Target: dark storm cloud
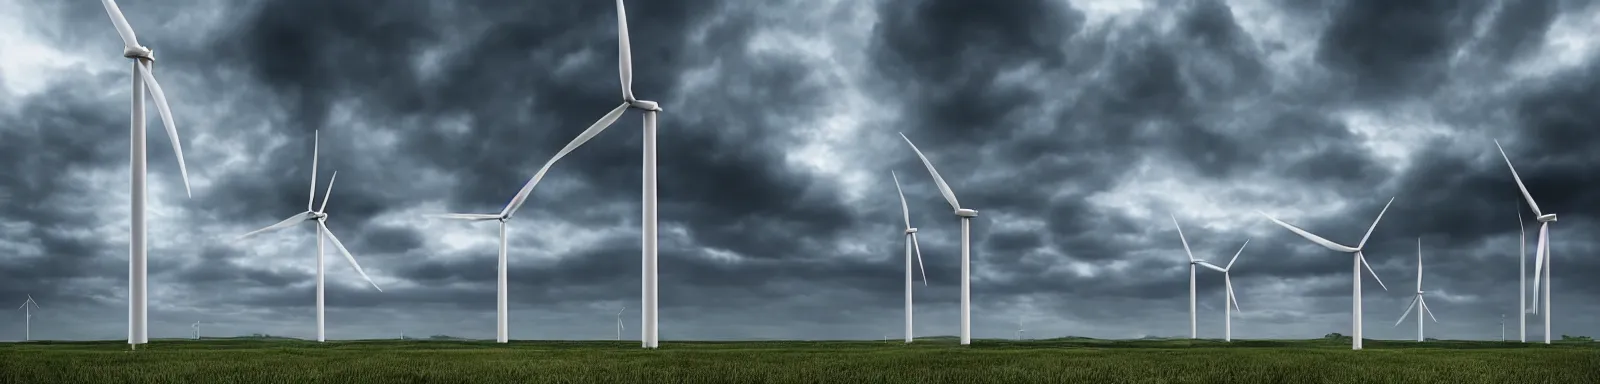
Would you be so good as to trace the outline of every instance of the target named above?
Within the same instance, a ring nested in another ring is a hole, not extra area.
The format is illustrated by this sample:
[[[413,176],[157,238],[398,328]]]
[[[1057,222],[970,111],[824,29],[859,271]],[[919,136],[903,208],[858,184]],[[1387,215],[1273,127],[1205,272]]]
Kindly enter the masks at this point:
[[[1600,120],[1600,70],[1595,61],[1487,92],[1543,48],[1552,25],[1582,5],[1546,1],[1502,5],[1483,2],[1282,1],[1265,5],[1308,36],[1285,33],[1224,0],[1164,1],[1152,9],[1108,16],[1082,3],[921,1],[741,3],[697,0],[629,3],[636,94],[663,103],[658,137],[663,338],[877,338],[885,326],[898,334],[904,267],[898,208],[885,173],[897,171],[921,241],[928,282],[915,284],[920,334],[953,334],[959,283],[959,225],[923,167],[895,132],[904,131],[939,169],[964,204],[984,213],[972,223],[974,316],[980,322],[1010,321],[1027,312],[1030,332],[1108,337],[1181,334],[1188,265],[1168,215],[1177,216],[1197,257],[1222,264],[1250,237],[1232,277],[1247,310],[1234,325],[1284,337],[1315,337],[1347,327],[1351,258],[1309,243],[1258,216],[1258,209],[1346,245],[1358,242],[1389,197],[1397,197],[1366,249],[1388,292],[1365,280],[1369,316],[1388,317],[1414,284],[1416,237],[1423,238],[1430,304],[1466,322],[1514,307],[1515,187],[1490,139],[1499,139],[1542,208],[1562,215],[1554,225],[1558,313],[1557,332],[1587,333],[1600,284],[1570,277],[1600,273],[1588,239],[1593,131],[1588,122]],[[209,12],[129,0],[123,8],[162,58],[163,83],[177,98],[196,197],[152,196],[152,318],[158,323],[181,317],[238,317],[218,332],[309,334],[315,285],[310,224],[236,243],[231,238],[298,212],[308,192],[312,130],[320,131],[317,204],[336,169],[328,224],[386,291],[374,291],[334,252],[326,256],[330,337],[448,334],[488,337],[495,293],[495,224],[425,221],[411,216],[429,211],[496,213],[548,157],[619,102],[614,3],[603,1],[418,3],[262,1]],[[29,292],[86,314],[80,337],[118,338],[125,308],[126,226],[126,99],[106,90],[125,83],[125,72],[68,68],[41,91],[9,99],[0,130],[0,196],[0,287],[6,298]],[[509,226],[513,338],[581,338],[623,306],[632,333],[639,299],[640,113],[632,113],[557,164]],[[115,46],[101,9],[73,6],[58,14],[63,33],[45,37],[68,52]],[[170,196],[178,185],[162,133],[151,132],[151,186]],[[1420,108],[1451,127],[1413,137],[1417,123],[1360,122],[1351,115],[1387,116]],[[1222,294],[1221,276],[1202,269],[1197,284],[1203,329]],[[855,130],[831,131],[823,120],[857,109],[874,111]],[[1473,327],[1446,324],[1438,330],[1448,338],[1490,337]],[[822,136],[824,159],[794,156]],[[173,29],[198,19],[215,31]],[[868,104],[839,106],[854,91]],[[1400,331],[1373,329],[1368,336],[1399,337]]]

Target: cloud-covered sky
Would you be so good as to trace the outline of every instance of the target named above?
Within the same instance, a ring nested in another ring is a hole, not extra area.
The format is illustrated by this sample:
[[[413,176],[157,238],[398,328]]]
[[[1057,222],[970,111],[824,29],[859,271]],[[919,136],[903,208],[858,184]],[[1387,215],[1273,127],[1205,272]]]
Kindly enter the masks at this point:
[[[929,283],[915,287],[918,336],[959,333],[959,223],[898,131],[917,142],[965,205],[982,213],[973,223],[972,330],[977,338],[1012,337],[1021,317],[1030,337],[1188,335],[1187,260],[1170,216],[1181,222],[1196,256],[1222,263],[1249,238],[1232,276],[1243,311],[1233,319],[1235,338],[1309,338],[1350,330],[1351,260],[1271,224],[1257,209],[1343,244],[1357,243],[1389,198],[1395,199],[1365,249],[1387,292],[1368,276],[1363,283],[1368,338],[1412,339],[1414,326],[1391,326],[1414,294],[1417,238],[1422,241],[1433,338],[1498,339],[1502,313],[1512,339],[1517,331],[1518,209],[1533,238],[1534,223],[1492,141],[1498,138],[1542,209],[1561,215],[1553,227],[1555,334],[1600,332],[1600,279],[1596,217],[1600,132],[1600,4],[1589,1],[1022,0],[990,2],[954,0],[659,0],[629,2],[636,94],[659,103],[661,339],[874,339],[903,333],[903,224],[890,172],[899,174],[919,234]],[[125,0],[119,3],[144,44],[156,49],[157,71],[176,116],[195,195],[185,198],[170,145],[152,108],[149,125],[150,331],[153,338],[186,336],[197,320],[207,335],[268,334],[314,338],[314,230],[311,224],[235,242],[231,238],[298,213],[309,190],[313,132],[320,131],[319,196],[335,170],[328,224],[384,291],[373,290],[332,249],[326,259],[329,339],[446,335],[493,338],[497,232],[494,224],[428,220],[426,213],[496,213],[548,158],[619,101],[615,6],[611,1]],[[32,334],[49,339],[125,339],[127,323],[129,65],[104,10],[96,1],[0,1],[0,201],[0,298],[19,306],[30,293],[41,305]],[[626,339],[638,339],[640,271],[641,114],[635,111],[556,165],[509,225],[512,339],[610,339],[621,309]],[[1221,338],[1224,294],[1220,273],[1199,271],[1199,336]],[[21,339],[23,315],[0,321],[0,339]],[[1542,318],[1529,317],[1529,339],[1543,335]]]

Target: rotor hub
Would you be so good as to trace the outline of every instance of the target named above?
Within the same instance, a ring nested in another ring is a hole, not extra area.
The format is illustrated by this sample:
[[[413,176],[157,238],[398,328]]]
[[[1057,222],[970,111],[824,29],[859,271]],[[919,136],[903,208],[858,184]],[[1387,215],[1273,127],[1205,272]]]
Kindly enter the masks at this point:
[[[968,218],[973,217],[978,217],[978,211],[976,210],[962,208],[964,209],[958,209],[954,212],[956,216]]]
[[[141,47],[136,48],[132,47],[125,47],[123,55],[126,58],[147,60],[153,62],[153,50],[147,47]]]
[[[1553,214],[1548,214],[1540,216],[1536,219],[1540,222],[1553,222],[1557,221],[1557,215],[1552,213]]]
[[[914,234],[918,232],[918,229],[916,228],[907,228],[905,231],[906,234]]]

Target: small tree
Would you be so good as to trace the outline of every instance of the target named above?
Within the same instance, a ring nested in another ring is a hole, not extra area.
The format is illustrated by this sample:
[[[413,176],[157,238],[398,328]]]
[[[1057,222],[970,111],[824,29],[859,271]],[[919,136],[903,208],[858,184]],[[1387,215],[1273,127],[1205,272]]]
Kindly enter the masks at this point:
[[[1347,337],[1339,333],[1335,332],[1336,333],[1330,333],[1325,335],[1324,338],[1329,339],[1335,340],[1344,339]]]

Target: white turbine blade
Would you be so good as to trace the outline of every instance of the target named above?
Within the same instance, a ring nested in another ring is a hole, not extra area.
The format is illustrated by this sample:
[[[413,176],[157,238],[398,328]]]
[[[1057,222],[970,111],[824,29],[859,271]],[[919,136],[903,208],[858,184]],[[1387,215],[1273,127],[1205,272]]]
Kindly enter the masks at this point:
[[[313,163],[311,177],[311,181],[309,189],[307,207],[307,211],[311,211],[313,208],[315,193],[315,189],[317,181],[317,174],[319,151],[319,130],[314,130],[314,140]]]
[[[625,7],[622,0],[617,0],[618,33],[619,53],[619,71],[624,100],[631,101],[635,99],[631,89],[632,78],[631,51],[630,40],[627,25],[627,19]]]
[[[1378,224],[1389,206],[1391,205],[1394,200],[1393,196],[1391,199],[1380,212],[1374,222],[1369,228],[1369,229],[1363,237],[1361,241],[1357,246],[1358,249],[1363,247]]]
[[[500,218],[500,216],[495,214],[475,214],[453,213],[449,213],[445,214],[433,214],[425,215],[425,217],[441,219],[447,219],[473,221],[479,221],[496,220]]]
[[[176,156],[187,195],[192,197],[179,135],[166,97],[163,90],[153,75],[150,63],[141,61],[138,66],[140,68],[139,75],[143,77],[147,89],[152,96],[153,100],[170,140]]]
[[[1427,313],[1429,317],[1433,322],[1438,323],[1437,319],[1434,316],[1430,308],[1427,307],[1425,300],[1426,299],[1419,295],[1418,297],[1418,301],[1422,307],[1420,311]]]
[[[331,189],[337,176],[337,172],[336,170],[330,178],[330,182],[326,190],[324,199],[318,209],[318,212],[325,212],[325,209],[331,195]]]
[[[926,278],[925,267],[923,263],[922,259],[920,255],[920,247],[916,238],[916,236],[914,233],[911,235],[913,248],[916,256],[918,266],[921,273],[922,279],[927,287],[928,283]]]
[[[1183,244],[1185,250],[1188,257],[1191,262],[1195,261],[1190,248],[1186,241],[1186,239],[1181,231],[1181,227],[1176,220],[1174,216],[1169,215],[1177,229],[1178,233]]]
[[[1335,251],[1342,252],[1355,252],[1359,249],[1338,244],[1323,238],[1292,225],[1277,219],[1260,211],[1256,211],[1260,214],[1277,224],[1313,242]]]
[[[907,229],[911,228],[911,224],[909,220],[909,212],[907,202],[904,196],[896,174],[891,170],[891,175],[894,180],[897,191],[902,206],[902,210],[906,226]]]
[[[1412,300],[1405,311],[1402,315],[1397,321],[1394,326],[1398,326],[1402,322],[1403,322],[1410,312],[1417,304],[1420,296],[1414,296]]]
[[[951,189],[937,172],[931,163],[909,139],[901,132],[902,138],[910,145],[916,154],[930,172],[940,191],[943,196],[952,207],[953,209],[958,210],[961,208],[956,197]]]
[[[1534,301],[1537,302],[1538,298],[1539,289],[1541,282],[1544,260],[1548,253],[1548,223],[1543,223],[1540,228],[1536,248],[1536,265],[1534,271],[1534,282],[1533,287],[1534,297]]]
[[[127,48],[137,48],[141,47],[138,43],[134,32],[114,0],[102,0],[102,3],[122,40]]]
[[[1231,284],[1231,277],[1225,270],[1225,284],[1227,288],[1229,299],[1232,303],[1235,309],[1242,312],[1242,308],[1238,305],[1235,293],[1233,288]]]
[[[1231,270],[1231,267],[1237,259],[1242,253],[1243,249],[1247,246],[1250,240],[1247,239],[1236,254],[1230,261],[1224,269],[1227,270]]]
[[[261,233],[278,230],[296,225],[308,219],[312,216],[312,212],[309,211],[296,214],[276,224],[247,233],[236,238],[235,240],[241,240]]]
[[[1511,171],[1519,189],[1529,204],[1531,209],[1535,214],[1535,216],[1542,216],[1542,214],[1536,203],[1526,188],[1509,160],[1509,159],[1496,139],[1494,142],[1497,148],[1502,155]]]
[[[1418,258],[1417,281],[1417,290],[1420,291],[1422,290],[1422,255],[1420,237],[1418,239]]]
[[[332,243],[358,273],[376,289],[381,292],[381,288],[367,275],[354,258],[353,256],[337,237],[327,228],[323,222],[319,221],[318,225],[323,232],[328,236]]]
[[[1374,278],[1380,285],[1384,290],[1388,290],[1384,284],[1367,262],[1364,257],[1364,255],[1358,252],[1358,258],[1362,264],[1366,269]]]
[[[1205,261],[1201,261],[1196,264],[1206,268],[1225,273],[1228,271],[1217,266]]]
[[[500,216],[509,218],[523,205],[533,189],[551,167],[560,159],[600,133],[613,124],[628,108],[629,104],[625,102],[605,115],[571,141],[545,164],[525,185],[512,199],[503,210]]]

